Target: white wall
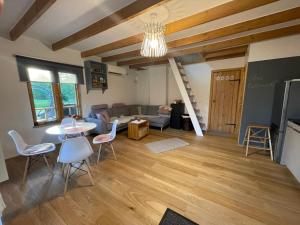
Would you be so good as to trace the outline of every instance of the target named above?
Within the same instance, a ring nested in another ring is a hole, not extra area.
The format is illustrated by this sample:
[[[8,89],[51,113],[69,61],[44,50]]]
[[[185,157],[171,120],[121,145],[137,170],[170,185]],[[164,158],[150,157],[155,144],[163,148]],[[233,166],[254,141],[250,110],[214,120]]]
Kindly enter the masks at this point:
[[[149,67],[145,70],[137,71],[135,72],[137,76],[137,95],[138,103],[140,104],[161,105],[170,104],[177,99],[182,99],[176,82],[169,65],[158,65]]]
[[[150,95],[149,100],[151,105],[162,105],[167,104],[167,92],[166,94],[167,86],[167,70],[166,65],[161,65],[163,66],[157,66],[149,67],[148,72],[149,70],[149,81]]]
[[[250,62],[255,61],[267,60],[271,59],[282,58],[297,56],[300,56],[300,35],[295,35],[291,36],[263,41],[255,43],[250,44],[249,51],[249,57],[248,61]]]
[[[1,105],[0,112],[0,139],[2,142],[2,147],[5,157],[8,158],[16,155],[15,148],[7,133],[9,130],[14,129],[21,133],[21,134],[28,143],[39,143],[43,140],[51,140],[45,133],[46,127],[38,128],[33,128],[33,123],[29,99],[26,84],[23,82],[19,82],[18,70],[14,56],[16,54],[58,62],[83,66],[83,61],[80,56],[80,52],[66,48],[55,52],[51,50],[40,42],[32,38],[20,37],[17,41],[13,42],[3,38],[0,38],[0,98]],[[122,76],[109,75],[108,80],[109,88],[103,95],[101,91],[92,91],[87,95],[85,85],[81,85],[81,92],[83,111],[84,115],[88,114],[91,104],[124,102],[128,104],[136,102],[136,87],[134,75],[129,74]]]
[[[137,99],[139,104],[161,105],[168,104],[172,103],[175,99],[182,99],[176,82],[169,65],[158,65],[149,67],[145,70],[139,71],[135,71],[137,78]]]
[[[123,76],[110,74],[108,76],[108,89],[102,95],[102,91],[94,90],[90,91],[87,96],[85,85],[82,85],[81,90],[81,94],[83,114],[86,116],[90,111],[91,105],[99,104],[104,103],[108,104],[110,106],[114,103],[136,104],[137,101],[136,96],[136,89],[135,74],[130,73],[127,75],[121,75]]]
[[[171,68],[168,64],[168,76],[167,74],[168,80],[167,79],[168,83],[168,104],[170,104],[174,102],[174,100],[181,99],[182,99],[182,97],[180,93],[179,89],[174,76],[172,72]]]

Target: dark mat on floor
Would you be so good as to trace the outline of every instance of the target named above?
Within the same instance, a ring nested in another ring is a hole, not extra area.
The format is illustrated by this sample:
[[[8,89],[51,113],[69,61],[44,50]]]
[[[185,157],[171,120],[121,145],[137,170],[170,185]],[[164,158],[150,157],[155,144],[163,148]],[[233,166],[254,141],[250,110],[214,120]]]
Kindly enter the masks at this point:
[[[164,214],[162,219],[159,224],[160,225],[200,225],[196,223],[183,216],[168,208]]]

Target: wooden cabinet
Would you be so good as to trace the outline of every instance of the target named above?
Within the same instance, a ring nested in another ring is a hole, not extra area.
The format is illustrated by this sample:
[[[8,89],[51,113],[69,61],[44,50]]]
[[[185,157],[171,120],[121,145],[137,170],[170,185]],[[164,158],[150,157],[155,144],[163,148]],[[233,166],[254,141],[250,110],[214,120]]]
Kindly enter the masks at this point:
[[[97,90],[101,89],[103,93],[108,87],[107,74],[107,65],[103,63],[92,61],[85,61],[84,64],[85,69],[85,73],[87,92],[88,92],[91,90]]]
[[[149,121],[145,120],[135,120],[130,122],[129,121],[128,128],[128,138],[138,140],[144,137],[149,134]]]

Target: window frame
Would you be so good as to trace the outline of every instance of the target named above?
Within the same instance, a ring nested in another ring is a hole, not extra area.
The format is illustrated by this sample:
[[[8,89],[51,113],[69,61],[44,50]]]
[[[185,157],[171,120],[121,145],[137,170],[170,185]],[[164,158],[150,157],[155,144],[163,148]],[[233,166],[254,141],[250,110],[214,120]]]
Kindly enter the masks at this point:
[[[60,106],[58,108],[59,121],[61,121],[64,117],[65,119],[64,112],[64,107],[62,97],[60,83],[57,83],[57,86],[54,88],[57,88],[56,93],[57,91],[58,96],[55,96],[55,97],[57,101]],[[77,114],[81,119],[82,117],[81,100],[81,95],[80,88],[79,84],[75,84],[76,100],[77,103],[76,106],[78,109],[78,114]]]
[[[34,127],[37,127],[50,124],[61,122],[62,119],[65,118],[63,110],[63,104],[61,91],[60,87],[60,83],[51,83],[55,105],[55,109],[57,117],[57,119],[52,121],[37,121],[36,113],[32,88],[32,82],[27,82],[27,86],[28,92],[31,108],[33,121]],[[77,103],[76,106],[78,108],[78,112],[77,116],[82,117],[81,99],[80,84],[76,83],[78,84],[75,84],[76,98]]]
[[[82,118],[82,109],[81,100],[80,85],[84,85],[84,80],[83,67],[81,66],[62,63],[44,60],[42,59],[33,58],[20,55],[14,55],[16,59],[17,67],[19,74],[19,78],[20,82],[26,82],[27,84],[28,93],[30,102],[34,127],[37,126],[60,122],[64,118],[63,111],[63,107],[61,91],[60,92],[59,72],[75,74],[77,79],[76,89],[78,114],[79,117]],[[27,67],[31,67],[44,70],[48,70],[52,72],[53,77],[52,86],[53,95],[55,103],[55,107],[57,118],[55,121],[38,122],[37,119],[34,101],[32,87],[32,83],[29,78]]]

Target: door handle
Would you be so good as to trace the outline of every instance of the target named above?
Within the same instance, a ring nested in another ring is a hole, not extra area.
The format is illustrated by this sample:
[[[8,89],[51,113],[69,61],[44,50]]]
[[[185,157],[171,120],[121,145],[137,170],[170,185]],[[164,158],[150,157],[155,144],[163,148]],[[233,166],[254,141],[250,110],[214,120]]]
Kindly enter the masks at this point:
[[[236,126],[236,124],[234,123],[225,123],[225,125]]]

